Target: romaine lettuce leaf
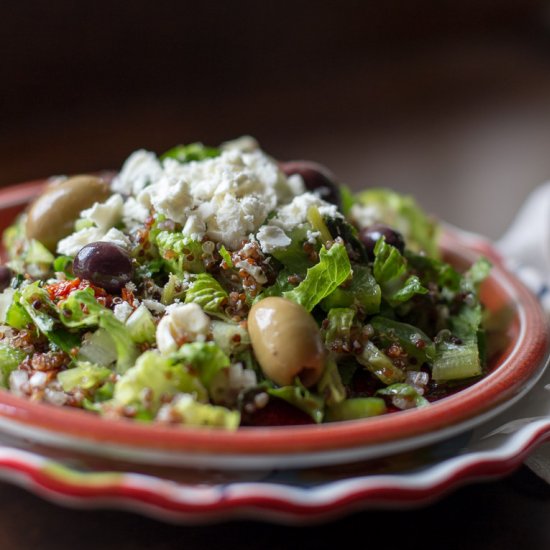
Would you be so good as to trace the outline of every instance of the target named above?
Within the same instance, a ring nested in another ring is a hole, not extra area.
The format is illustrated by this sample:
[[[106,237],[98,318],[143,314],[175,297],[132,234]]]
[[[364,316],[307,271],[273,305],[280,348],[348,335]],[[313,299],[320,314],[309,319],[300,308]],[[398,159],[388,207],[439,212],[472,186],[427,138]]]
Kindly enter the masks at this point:
[[[147,351],[138,358],[136,364],[125,372],[115,384],[114,397],[115,402],[125,405],[139,404],[143,402],[147,393],[146,400],[152,410],[158,410],[162,402],[163,396],[173,396],[179,393],[187,393],[191,394],[201,401],[207,402],[208,398],[206,390],[198,378],[180,363],[174,363],[168,358],[155,351]]]
[[[169,271],[173,272],[180,277],[185,273],[201,273],[205,271],[205,267],[201,259],[203,252],[201,243],[180,233],[167,231],[161,231],[156,235],[155,242],[158,247],[160,254]]]
[[[308,270],[305,278],[295,289],[283,293],[284,297],[293,301],[304,307],[307,311],[311,311],[319,302],[329,295],[349,277],[352,271],[350,262],[344,245],[340,243],[334,243],[332,247],[327,251],[324,245],[321,249],[319,256],[319,262]]]
[[[185,296],[185,303],[197,303],[206,313],[223,319],[228,318],[223,309],[227,303],[229,296],[217,280],[211,275],[207,273],[199,273],[191,282]]]
[[[290,386],[284,386],[277,388],[270,388],[266,390],[268,394],[283,400],[296,407],[306,413],[317,423],[322,423],[324,412],[324,400],[308,390],[302,385],[298,383],[296,385]]]
[[[438,240],[439,226],[434,220],[427,216],[411,196],[404,195],[388,189],[381,188],[367,189],[356,196],[356,200],[374,214],[373,223],[382,223],[395,229],[403,235],[408,248],[416,252],[423,252],[432,257],[439,258]]]
[[[206,146],[199,142],[183,145],[178,145],[161,155],[160,159],[163,160],[167,158],[171,158],[176,160],[181,163],[204,160],[208,158],[213,158],[219,156],[222,151],[218,148],[210,147]]]
[[[197,402],[190,394],[181,394],[175,398],[170,407],[181,419],[182,424],[190,426],[204,426],[224,428],[230,430],[235,430],[239,427],[240,421],[240,415],[239,411],[231,410],[221,406],[214,405]]]
[[[198,377],[203,385],[208,389],[217,372],[230,366],[230,362],[229,358],[215,342],[208,342],[194,342],[183,344],[173,356],[173,359],[186,365],[196,372]]]

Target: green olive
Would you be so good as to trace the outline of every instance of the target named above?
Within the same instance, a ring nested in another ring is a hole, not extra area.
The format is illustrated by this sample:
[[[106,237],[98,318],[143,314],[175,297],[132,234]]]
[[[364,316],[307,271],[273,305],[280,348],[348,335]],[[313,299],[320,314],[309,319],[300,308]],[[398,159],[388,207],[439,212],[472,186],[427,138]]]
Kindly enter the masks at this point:
[[[297,376],[307,388],[318,382],[324,370],[325,356],[325,350],[319,329],[314,319],[302,306],[281,297],[269,297],[258,302],[251,308],[248,319],[248,328],[253,349],[263,372],[269,379],[281,386],[293,384]]]
[[[51,251],[55,252],[56,246],[59,240],[74,232],[74,224],[82,210],[90,207],[96,202],[106,201],[110,194],[108,183],[99,178],[91,175],[79,175],[70,178],[60,183],[51,186],[39,197],[33,202],[28,212],[26,224],[26,234],[28,238],[38,240]]]

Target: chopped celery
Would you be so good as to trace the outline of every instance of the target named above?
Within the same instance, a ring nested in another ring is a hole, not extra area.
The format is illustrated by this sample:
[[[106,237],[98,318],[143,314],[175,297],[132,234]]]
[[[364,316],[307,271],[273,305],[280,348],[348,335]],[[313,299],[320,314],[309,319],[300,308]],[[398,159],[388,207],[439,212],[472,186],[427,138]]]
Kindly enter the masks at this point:
[[[387,385],[405,380],[405,374],[400,368],[396,367],[388,357],[375,346],[372,342],[368,341],[365,345],[361,354],[356,357],[358,362],[365,367],[380,380]]]
[[[432,368],[432,378],[437,381],[459,380],[478,376],[482,374],[482,369],[479,357],[478,347],[476,341],[469,341],[462,344],[457,344],[450,342],[442,342],[438,344],[435,358]]]
[[[327,408],[326,413],[326,420],[330,422],[339,421],[351,420],[383,415],[387,410],[385,402],[382,398],[372,397],[365,397],[363,398],[350,398]]]

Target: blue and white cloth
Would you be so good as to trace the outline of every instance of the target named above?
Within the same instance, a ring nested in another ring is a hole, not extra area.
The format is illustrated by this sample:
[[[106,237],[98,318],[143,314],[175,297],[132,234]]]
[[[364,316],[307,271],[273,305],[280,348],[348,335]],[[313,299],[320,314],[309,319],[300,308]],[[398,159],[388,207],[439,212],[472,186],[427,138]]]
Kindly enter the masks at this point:
[[[516,216],[512,224],[496,245],[497,249],[505,260],[508,268],[514,272],[518,277],[539,299],[550,320],[550,181],[536,189],[530,194]],[[546,443],[533,452],[526,461],[527,465],[538,475],[550,484],[550,443]],[[550,391],[547,398],[550,399]]]

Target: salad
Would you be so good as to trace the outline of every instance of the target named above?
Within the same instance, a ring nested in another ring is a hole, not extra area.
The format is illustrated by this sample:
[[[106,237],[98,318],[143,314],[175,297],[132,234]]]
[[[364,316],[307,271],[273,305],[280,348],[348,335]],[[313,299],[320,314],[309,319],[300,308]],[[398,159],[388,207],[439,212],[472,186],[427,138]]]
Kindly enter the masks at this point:
[[[210,426],[233,430],[240,427],[321,423],[371,417],[428,405],[475,382],[486,373],[486,349],[478,291],[491,266],[483,258],[462,273],[438,257],[438,226],[411,198],[387,189],[369,189],[353,196],[324,166],[308,161],[278,162],[264,152],[253,138],[245,137],[211,148],[198,143],[173,148],[161,156],[144,150],[133,152],[116,175],[84,175],[52,178],[42,193],[2,236],[8,260],[0,268],[0,390],[56,406],[80,408],[105,417],[187,426]]]

